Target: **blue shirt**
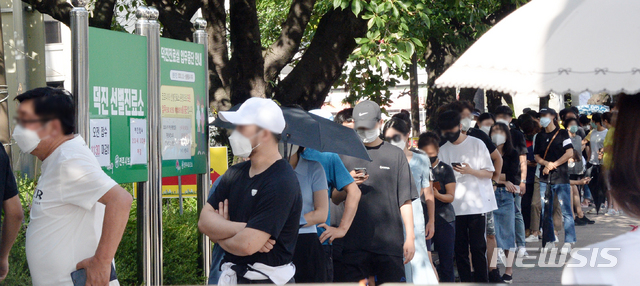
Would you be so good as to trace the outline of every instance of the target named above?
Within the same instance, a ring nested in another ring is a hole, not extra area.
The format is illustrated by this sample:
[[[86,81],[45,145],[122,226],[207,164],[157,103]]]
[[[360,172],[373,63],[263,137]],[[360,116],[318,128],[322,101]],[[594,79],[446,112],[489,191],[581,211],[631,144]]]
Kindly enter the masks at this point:
[[[327,185],[327,181],[323,167],[319,162],[306,160],[302,157],[300,157],[295,169],[295,173],[299,182],[302,196],[302,210],[300,220],[300,226],[307,224],[304,215],[315,210],[314,199],[314,194],[315,192],[328,189]],[[309,233],[317,233],[316,225],[305,227],[301,227],[299,231],[300,234]]]
[[[329,198],[331,196],[331,192],[334,188],[340,191],[346,186],[354,182],[354,179],[346,168],[338,155],[334,153],[326,152],[320,152],[314,149],[306,148],[302,154],[302,158],[320,163],[324,169],[327,181]],[[318,233],[319,237],[324,231],[324,228],[318,228]],[[325,224],[330,225],[330,212]],[[323,243],[328,246],[328,240]]]
[[[426,188],[430,186],[430,162],[429,158],[425,155],[413,151],[413,155],[409,163],[410,168],[413,177],[415,181],[416,188],[419,194],[422,188]]]

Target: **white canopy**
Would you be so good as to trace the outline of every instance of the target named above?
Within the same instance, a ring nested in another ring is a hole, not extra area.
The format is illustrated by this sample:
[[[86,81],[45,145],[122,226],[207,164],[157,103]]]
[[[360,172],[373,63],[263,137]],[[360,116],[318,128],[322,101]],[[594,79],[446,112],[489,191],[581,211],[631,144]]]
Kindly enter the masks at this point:
[[[604,92],[615,94],[622,92],[637,93],[640,89],[640,0],[534,0],[509,15],[488,31],[461,56],[435,83],[437,87],[479,88],[498,91],[515,95],[531,95],[546,96],[552,91],[557,93]]]

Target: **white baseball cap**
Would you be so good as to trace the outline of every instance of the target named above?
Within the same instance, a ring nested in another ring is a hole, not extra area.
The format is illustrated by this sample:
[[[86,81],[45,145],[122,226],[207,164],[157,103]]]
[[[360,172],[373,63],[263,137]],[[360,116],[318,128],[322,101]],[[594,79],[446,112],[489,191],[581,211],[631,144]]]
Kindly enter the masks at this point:
[[[264,98],[253,97],[248,99],[241,105],[237,111],[225,111],[219,112],[219,118],[224,121],[229,122],[235,125],[256,125],[273,133],[278,134],[282,133],[286,125],[282,110],[273,100]]]
[[[312,109],[314,110],[310,110],[309,113],[322,117],[329,120],[333,121],[334,117],[332,113],[326,110],[318,109]]]

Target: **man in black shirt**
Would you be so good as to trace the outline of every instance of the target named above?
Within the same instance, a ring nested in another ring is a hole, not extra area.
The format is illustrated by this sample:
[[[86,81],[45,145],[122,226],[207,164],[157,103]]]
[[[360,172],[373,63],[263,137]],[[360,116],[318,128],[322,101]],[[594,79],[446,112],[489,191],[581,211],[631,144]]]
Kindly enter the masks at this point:
[[[569,253],[573,244],[576,240],[574,220],[572,213],[570,184],[568,166],[567,162],[573,155],[573,148],[568,131],[559,127],[556,118],[557,114],[554,109],[544,108],[540,111],[541,117],[540,123],[544,129],[536,136],[535,143],[534,154],[536,162],[544,167],[540,175],[540,189],[542,204],[543,228],[543,243],[546,251],[555,247],[555,242],[553,222],[552,218],[553,202],[553,197],[557,195],[560,203],[564,221],[565,235],[565,243],[561,250],[564,253]]]
[[[238,284],[261,283],[272,283],[281,285],[291,281],[295,273],[295,268],[291,262],[297,239],[302,205],[301,193],[297,178],[292,168],[279,154],[277,144],[285,123],[281,109],[270,99],[250,98],[235,112],[219,112],[220,119],[236,124],[236,129],[229,138],[234,155],[241,157],[250,158],[250,160],[233,166],[225,173],[214,193],[209,199],[202,211],[198,225],[199,230],[224,249],[225,253],[219,284]]]
[[[367,100],[358,104],[353,111],[356,129],[369,153],[372,162],[352,157],[340,156],[347,170],[358,172],[362,178],[356,180],[362,193],[358,208],[351,227],[343,240],[342,258],[335,262],[335,282],[357,282],[371,276],[377,276],[376,284],[406,281],[404,266],[412,260],[415,251],[412,206],[411,202],[419,197],[411,174],[408,162],[404,153],[401,149],[385,142],[379,137],[382,124],[380,107],[375,103]],[[403,222],[406,230],[406,237],[403,237]]]
[[[0,148],[0,177],[5,180],[0,181],[0,196],[3,201],[0,207],[0,212],[4,209],[4,218],[2,226],[2,235],[0,239],[0,282],[6,278],[9,268],[9,254],[21,227],[24,215],[19,196],[17,196],[18,190],[16,183],[10,164],[9,158],[4,148]]]

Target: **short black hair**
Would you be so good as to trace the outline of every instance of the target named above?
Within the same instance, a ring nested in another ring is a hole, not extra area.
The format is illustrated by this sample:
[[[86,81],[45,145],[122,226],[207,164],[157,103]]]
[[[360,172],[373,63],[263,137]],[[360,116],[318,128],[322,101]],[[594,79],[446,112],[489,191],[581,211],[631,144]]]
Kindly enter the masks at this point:
[[[459,100],[450,103],[445,106],[446,111],[447,110],[453,110],[458,112],[461,113],[466,109],[467,109],[471,112],[473,112],[475,108],[473,104],[471,102],[464,100]]]
[[[540,118],[540,114],[537,111],[533,110],[530,110],[525,113],[528,114],[533,118],[536,119],[538,119]]]
[[[421,149],[426,146],[431,145],[435,146],[438,150],[439,148],[439,143],[441,139],[440,138],[437,134],[437,133],[429,131],[430,132],[423,133],[419,135],[418,145],[418,149]]]
[[[439,117],[438,122],[438,127],[441,131],[450,130],[460,125],[461,117],[459,112],[451,110],[443,112]]]
[[[505,114],[509,116],[513,116],[513,112],[511,108],[508,106],[503,106],[505,105],[501,106],[500,106],[495,109],[494,115],[498,115]]]
[[[62,130],[65,135],[74,134],[76,127],[75,109],[73,101],[73,96],[67,90],[48,87],[43,87],[30,90],[15,97],[17,98],[14,99],[21,103],[26,101],[33,100],[34,111],[40,118],[48,121],[58,119],[61,123]]]
[[[573,118],[569,118],[563,121],[563,126],[566,128],[568,128],[568,125],[573,122],[576,122],[577,125],[580,126],[579,121],[575,118],[571,117]]]
[[[591,120],[589,119],[587,115],[581,115],[579,121],[582,126],[588,125],[589,124]]]
[[[346,108],[337,113],[334,118],[334,122],[341,124],[349,119],[353,119],[353,108]]]
[[[493,114],[487,113],[482,113],[478,118],[477,122],[480,123],[484,121],[485,120],[490,119],[494,121],[495,124],[495,116]]]
[[[614,115],[610,112],[605,112],[602,116],[603,124],[605,120],[607,122],[610,124],[612,124],[612,115]]]
[[[602,114],[600,113],[595,113],[593,114],[592,115],[592,120],[594,123],[598,123],[602,124],[603,122]]]

